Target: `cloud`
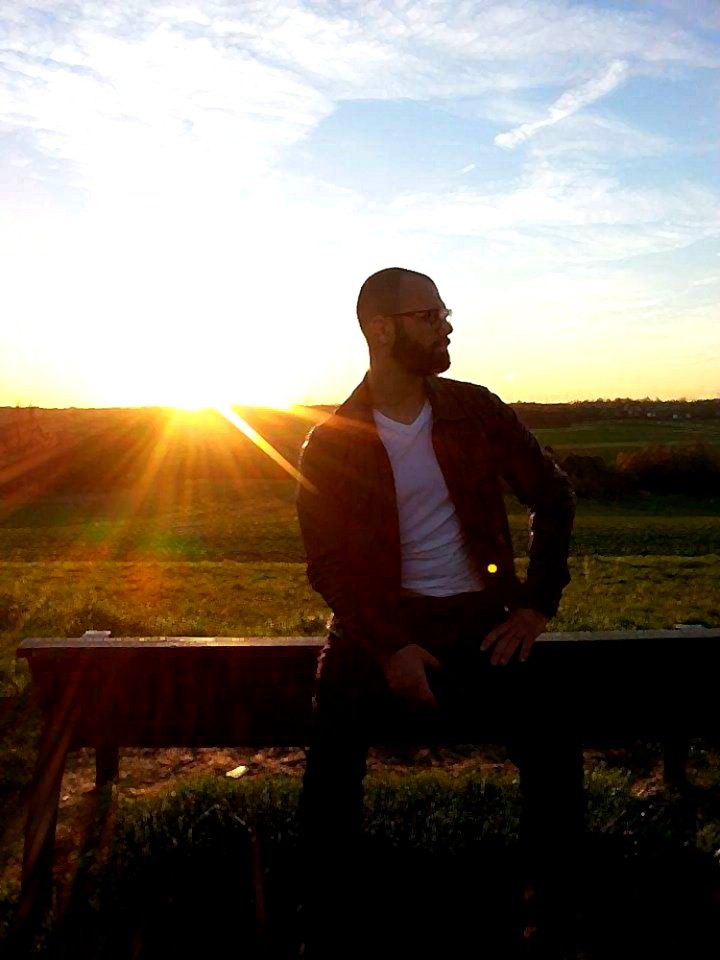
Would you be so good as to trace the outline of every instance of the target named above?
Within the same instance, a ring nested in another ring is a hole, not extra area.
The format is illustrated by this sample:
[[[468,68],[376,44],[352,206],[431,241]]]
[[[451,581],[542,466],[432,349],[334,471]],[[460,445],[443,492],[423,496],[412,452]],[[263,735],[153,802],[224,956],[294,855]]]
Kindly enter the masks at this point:
[[[470,244],[475,242],[485,258],[500,261],[507,257],[526,268],[545,268],[549,263],[580,264],[609,261],[679,249],[695,242],[720,235],[720,196],[714,191],[688,181],[676,183],[672,191],[648,186],[627,186],[603,169],[544,160],[527,165],[522,175],[514,181],[485,191],[462,186],[441,196],[427,193],[406,193],[393,200],[387,211],[403,221],[409,231]]]
[[[409,5],[403,0],[352,0],[336,5],[322,2],[232,3],[227,0],[201,0],[172,4],[135,0],[38,2],[29,10],[24,0],[5,0],[0,17],[6,40],[0,55],[0,170],[7,185],[0,199],[14,210],[102,202],[103,197],[145,208],[181,195],[184,202],[221,203],[223,195],[243,193],[255,179],[267,176],[290,147],[307,138],[343,99],[399,99],[458,101],[477,96],[486,99],[485,114],[518,125],[495,140],[507,149],[556,125],[622,82],[633,63],[706,65],[718,59],[702,37],[673,23],[667,30],[662,18],[557,1],[456,2],[448,0]],[[572,87],[554,103],[547,118],[535,120],[522,92],[558,82]],[[589,72],[608,62],[602,74],[581,84]]]
[[[691,5],[684,0],[656,0],[659,6],[666,9],[671,15],[685,24],[695,27],[701,26],[708,30],[720,30],[720,11],[716,0],[695,0]]]
[[[268,177],[289,148],[310,135],[342,99],[405,98],[459,102],[475,95],[486,99],[485,117],[492,112],[517,126],[495,139],[507,149],[531,137],[546,156],[602,149],[603,138],[636,155],[661,150],[662,146],[611,119],[597,119],[581,128],[572,115],[619,85],[640,62],[708,65],[718,58],[702,37],[658,16],[552,0],[521,0],[408,3],[403,0],[347,0],[341,4],[284,0],[271,4],[200,0],[169,4],[160,0],[70,0],[62,5],[40,0],[29,11],[24,0],[5,0],[0,17],[7,39],[0,57],[0,144],[10,146],[4,168],[12,189],[1,199],[11,204],[46,206],[57,203],[130,205],[147,212],[177,203],[207,206],[245,195],[258,180]],[[522,92],[558,82],[572,87],[537,121]],[[574,143],[549,139],[553,129],[572,130]],[[592,80],[578,83],[600,64],[607,65]]]
[[[575,88],[564,93],[550,106],[547,117],[538,121],[523,124],[511,131],[497,135],[493,140],[496,145],[506,149],[512,149],[521,143],[530,139],[541,129],[552,126],[563,120],[616,89],[629,75],[629,65],[624,61],[613,61],[602,74]]]
[[[629,159],[633,160],[646,157],[658,157],[673,153],[702,152],[713,148],[698,144],[680,146],[672,140],[640,129],[613,116],[603,115],[596,111],[578,112],[567,118],[560,125],[543,128],[534,139],[529,151],[531,157],[542,159],[569,157],[575,162],[581,157],[584,164],[616,162]]]
[[[248,353],[248,330],[262,327],[266,318],[296,318],[299,308],[318,318],[337,373],[348,351],[336,317],[352,317],[360,278],[389,263],[402,262],[474,285],[479,265],[514,291],[532,271],[600,269],[625,257],[675,249],[720,232],[720,202],[713,192],[676,178],[671,190],[626,185],[609,161],[660,154],[671,148],[664,139],[585,108],[649,65],[659,75],[719,65],[717,52],[697,29],[655,12],[560,0],[437,0],[415,3],[399,0],[232,2],[228,0],[66,0],[4,0],[0,9],[0,181],[0,201],[6,214],[0,233],[8,287],[3,302],[36,344],[38,318],[53,318],[46,336],[96,336],[97,318],[126,334],[128,367],[134,355],[162,356],[163,343],[179,332],[201,331],[226,357]],[[501,154],[502,174],[482,178],[484,154],[457,172],[468,147],[460,132],[447,143],[447,180],[463,189],[422,193],[411,185],[389,205],[378,200],[363,186],[355,192],[295,175],[282,162],[345,100],[403,100],[429,101],[443,110],[475,105],[480,116],[509,130],[500,137],[532,141],[523,170]],[[305,323],[280,326],[288,354],[307,356]],[[537,103],[545,88],[566,90],[545,115]],[[326,377],[324,353],[317,351],[307,379]],[[595,288],[579,283],[576,295],[594,303]]]

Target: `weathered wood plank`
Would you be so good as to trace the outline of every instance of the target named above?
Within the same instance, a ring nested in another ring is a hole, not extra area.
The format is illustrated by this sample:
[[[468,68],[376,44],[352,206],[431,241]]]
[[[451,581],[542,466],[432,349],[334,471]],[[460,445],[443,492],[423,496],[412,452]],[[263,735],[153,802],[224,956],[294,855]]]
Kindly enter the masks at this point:
[[[18,649],[18,657],[25,657],[35,650],[106,650],[136,648],[222,648],[248,650],[259,648],[320,648],[324,641],[324,637],[171,637],[166,637],[44,638],[26,638]],[[650,629],[602,631],[548,632],[539,637],[537,643],[541,645],[583,641],[592,643],[618,641],[625,643],[652,642],[667,640],[681,642],[689,639],[716,642],[720,639],[720,628],[690,627],[679,629]]]
[[[151,746],[159,745],[220,746],[303,745],[309,733],[313,679],[322,638],[169,638],[37,638],[22,642],[17,655],[27,658],[41,702],[53,704],[72,677],[76,679],[81,701],[74,745]],[[568,722],[583,736],[662,739],[671,736],[701,736],[717,724],[714,678],[720,674],[720,630],[693,628],[689,630],[583,632],[542,635],[522,670],[525,676],[521,698],[513,701],[502,680],[483,692],[483,704],[465,741],[482,732],[484,741],[502,740],[512,725],[533,716],[567,726]],[[501,679],[509,667],[497,669]],[[380,715],[377,735],[384,729]]]
[[[72,638],[28,638],[23,640],[18,650],[18,656],[22,657],[35,650],[51,651],[64,649],[71,650],[103,650],[141,648],[200,648],[204,647],[242,649],[267,648],[278,649],[286,647],[299,648],[320,648],[324,641],[323,637],[142,637]]]
[[[46,712],[39,744],[34,774],[29,793],[25,829],[21,892],[13,936],[17,943],[19,954],[29,943],[29,939],[51,901],[51,877],[59,797],[67,754],[73,741],[74,729],[80,710],[78,694],[78,678],[72,677],[63,688],[59,697]]]

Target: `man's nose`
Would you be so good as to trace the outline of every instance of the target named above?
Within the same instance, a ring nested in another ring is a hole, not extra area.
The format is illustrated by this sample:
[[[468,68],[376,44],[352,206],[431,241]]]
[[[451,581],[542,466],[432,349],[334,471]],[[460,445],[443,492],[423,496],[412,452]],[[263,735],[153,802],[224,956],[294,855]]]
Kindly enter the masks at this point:
[[[444,332],[445,336],[449,336],[453,331],[453,327],[449,320],[445,317],[444,324]]]

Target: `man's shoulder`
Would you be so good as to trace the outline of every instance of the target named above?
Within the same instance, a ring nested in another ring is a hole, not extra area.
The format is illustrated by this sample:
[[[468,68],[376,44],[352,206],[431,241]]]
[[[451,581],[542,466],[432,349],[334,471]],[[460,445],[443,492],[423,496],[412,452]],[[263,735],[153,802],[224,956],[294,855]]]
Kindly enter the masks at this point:
[[[471,397],[484,395],[490,392],[488,388],[481,384],[446,377],[434,376],[432,380],[438,390],[444,392]]]
[[[366,434],[369,426],[372,422],[372,407],[365,377],[345,400],[332,410],[327,417],[313,426],[308,434],[308,438],[312,438],[317,441],[342,441],[348,438]]]
[[[308,431],[305,437],[303,448],[311,444],[316,447],[330,447],[344,442],[352,431],[355,424],[343,408],[345,404],[342,404],[324,418],[312,426]]]
[[[462,409],[469,414],[487,412],[498,406],[505,406],[504,402],[486,386],[481,384],[444,377],[433,377],[432,381],[438,396],[445,400],[459,404]]]

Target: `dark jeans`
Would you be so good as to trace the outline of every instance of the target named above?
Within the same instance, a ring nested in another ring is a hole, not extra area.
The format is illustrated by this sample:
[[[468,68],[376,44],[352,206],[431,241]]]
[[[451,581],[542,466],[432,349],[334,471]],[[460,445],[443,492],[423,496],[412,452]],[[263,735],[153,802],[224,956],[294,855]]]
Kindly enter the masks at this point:
[[[508,616],[504,608],[486,600],[483,591],[446,598],[408,597],[403,600],[412,626],[412,640],[436,655],[444,670],[429,678],[440,704],[438,711],[412,710],[392,698],[379,667],[341,637],[330,636],[320,657],[314,702],[314,733],[308,752],[300,806],[300,825],[309,890],[328,907],[339,897],[347,898],[362,835],[363,785],[369,743],[381,743],[388,729],[414,743],[450,736],[455,727],[464,734],[454,742],[491,741],[494,719],[513,720],[511,737],[505,741],[511,761],[519,768],[521,796],[521,846],[530,880],[540,873],[571,877],[584,832],[585,803],[582,744],[569,723],[559,724],[557,711],[543,710],[543,692],[533,682],[534,669],[533,650],[524,664],[515,657],[503,667],[490,664],[491,651],[479,651],[480,643],[489,630]],[[392,743],[392,733],[384,742]]]

